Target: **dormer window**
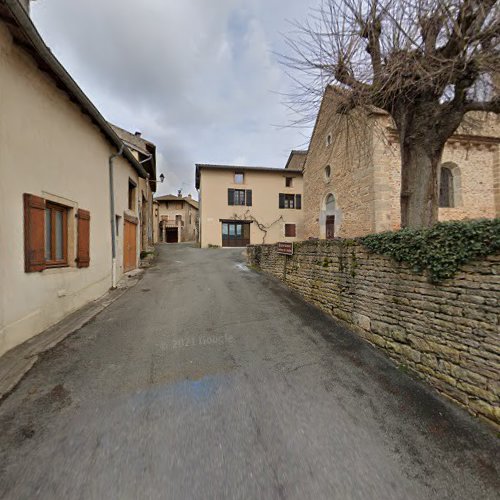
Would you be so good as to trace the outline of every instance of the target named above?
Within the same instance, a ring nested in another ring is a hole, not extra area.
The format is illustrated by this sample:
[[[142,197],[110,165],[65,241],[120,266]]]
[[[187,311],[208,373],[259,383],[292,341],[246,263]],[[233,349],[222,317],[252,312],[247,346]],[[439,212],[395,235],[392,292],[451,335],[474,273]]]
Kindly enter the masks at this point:
[[[240,172],[236,172],[234,175],[234,183],[237,184],[243,184],[244,182],[244,174]]]

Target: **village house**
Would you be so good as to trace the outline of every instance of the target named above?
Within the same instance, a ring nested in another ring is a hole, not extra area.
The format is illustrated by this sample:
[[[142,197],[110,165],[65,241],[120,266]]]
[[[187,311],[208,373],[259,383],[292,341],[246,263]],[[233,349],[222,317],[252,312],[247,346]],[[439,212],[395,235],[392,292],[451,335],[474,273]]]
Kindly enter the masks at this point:
[[[140,243],[140,187],[149,174],[138,159],[122,141],[46,46],[29,17],[29,2],[22,4],[15,0],[0,0],[0,164],[2,179],[0,186],[0,249],[2,262],[0,280],[0,355],[13,347],[34,336],[113,287],[124,273],[138,266]]]
[[[292,169],[289,161],[288,168],[276,168],[196,164],[196,187],[199,191],[200,209],[200,243],[203,248],[210,246],[237,247],[261,243],[274,243],[280,241],[296,241],[304,238],[302,200],[303,187],[302,170]]]
[[[141,132],[132,133],[117,126],[110,124],[115,132],[129,149],[145,170],[147,174],[146,178],[139,178],[138,195],[139,203],[138,210],[141,230],[140,241],[140,248],[141,252],[152,251],[154,245],[153,226],[154,222],[153,205],[153,198],[156,191],[156,146],[150,141],[143,138]]]
[[[155,236],[155,243],[159,242],[172,243],[197,241],[198,230],[199,206],[197,201],[193,199],[191,195],[183,197],[179,191],[178,195],[168,195],[155,198],[155,210],[154,214],[155,220],[154,226]]]
[[[353,237],[400,228],[400,197],[401,175],[399,145],[396,131],[388,114],[375,108],[368,113],[354,112],[341,114],[336,112],[336,93],[334,87],[328,87],[325,92],[311,139],[304,167],[304,236],[318,238]],[[476,116],[474,126],[462,126],[446,145],[443,156],[440,173],[440,197],[439,220],[454,220],[498,217],[500,212],[500,119],[496,116]]]

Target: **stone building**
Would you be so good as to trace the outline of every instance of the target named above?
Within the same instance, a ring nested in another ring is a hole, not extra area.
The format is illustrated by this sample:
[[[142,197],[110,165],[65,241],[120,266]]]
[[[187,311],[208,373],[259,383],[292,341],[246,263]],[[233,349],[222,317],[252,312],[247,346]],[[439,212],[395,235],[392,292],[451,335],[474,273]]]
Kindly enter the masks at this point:
[[[177,195],[168,195],[155,198],[155,222],[154,226],[155,234],[155,243],[160,242],[172,243],[197,241],[198,214],[199,208],[198,202],[191,197],[190,193],[187,197],[183,197],[180,193]]]
[[[197,164],[196,169],[196,187],[199,191],[200,203],[200,241],[202,247],[213,246],[233,247],[244,246],[251,243],[272,243],[280,241],[295,241],[303,238],[302,181],[302,170],[275,168],[222,165]]]
[[[400,195],[401,175],[399,145],[396,131],[388,114],[375,108],[368,112],[354,111],[348,114],[336,113],[336,91],[330,86],[325,91],[311,139],[304,167],[304,214],[305,236],[319,238],[354,237],[372,233],[398,229],[400,225]],[[476,115],[473,125],[461,127],[445,146],[440,173],[440,197],[439,220],[487,218],[500,216],[500,119],[494,115]]]
[[[127,271],[137,267],[139,256],[139,185],[147,176],[145,169],[58,61],[39,35],[26,10],[17,0],[0,0],[0,168],[2,179],[0,186],[0,319],[0,355],[51,326],[75,310],[103,295]]]

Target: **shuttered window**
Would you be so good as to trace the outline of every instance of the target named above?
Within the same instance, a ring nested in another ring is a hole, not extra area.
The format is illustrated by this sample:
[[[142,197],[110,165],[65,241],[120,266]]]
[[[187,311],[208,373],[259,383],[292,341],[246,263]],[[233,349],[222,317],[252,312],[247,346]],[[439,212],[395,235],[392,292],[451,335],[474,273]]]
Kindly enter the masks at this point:
[[[234,189],[228,189],[228,205],[248,206],[252,206],[252,190]]]
[[[90,212],[80,209],[77,212],[77,257],[76,261],[79,268],[84,268],[89,267],[90,261]]]
[[[292,194],[279,193],[279,209],[301,209],[301,195],[299,194],[296,195]]]
[[[24,236],[25,258],[25,272],[38,272],[50,267],[64,267],[69,265],[68,252],[68,226],[69,208],[34,195],[24,193]],[[90,260],[90,212],[79,209],[76,214],[77,222],[77,229],[76,242],[77,256],[76,260],[78,267],[88,267]]]

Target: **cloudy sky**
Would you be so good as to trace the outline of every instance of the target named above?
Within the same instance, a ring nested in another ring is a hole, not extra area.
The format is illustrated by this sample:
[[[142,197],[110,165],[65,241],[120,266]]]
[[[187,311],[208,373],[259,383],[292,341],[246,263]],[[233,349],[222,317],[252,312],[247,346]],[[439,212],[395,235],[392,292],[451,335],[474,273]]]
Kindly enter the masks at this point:
[[[157,143],[159,172],[166,175],[166,183],[159,186],[159,195],[180,189],[195,196],[194,167],[195,162],[257,165],[283,167],[291,149],[307,146],[311,130],[285,127],[293,119],[279,94],[288,92],[291,84],[275,53],[285,53],[283,34],[292,31],[289,21],[302,20],[318,5],[319,0],[140,0],[91,0],[79,1],[57,0],[38,0],[32,4],[32,17],[43,37],[54,53],[108,120],[131,131],[141,130],[144,137]]]

